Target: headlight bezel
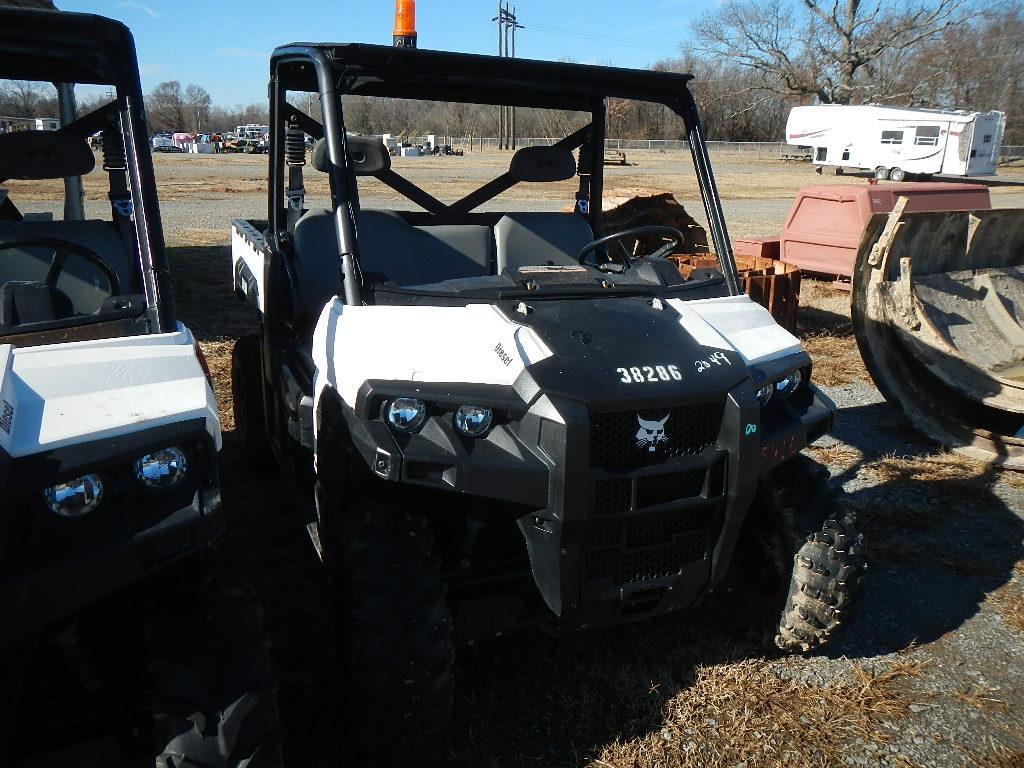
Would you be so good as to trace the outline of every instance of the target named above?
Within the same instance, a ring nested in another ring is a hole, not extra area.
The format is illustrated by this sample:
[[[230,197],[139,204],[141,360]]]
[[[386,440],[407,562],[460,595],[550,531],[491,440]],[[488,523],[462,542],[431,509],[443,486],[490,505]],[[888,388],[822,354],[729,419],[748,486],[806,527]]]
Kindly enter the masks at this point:
[[[166,447],[154,450],[140,456],[133,461],[131,465],[132,474],[137,483],[149,491],[170,491],[180,486],[189,475],[189,460],[187,451],[179,446],[166,446]],[[160,454],[170,454],[170,464],[180,464],[175,477],[171,478],[168,482],[164,482],[167,476],[151,478],[146,476],[146,460],[151,459],[150,466],[157,463],[156,457]]]
[[[402,434],[415,434],[422,430],[427,421],[428,413],[428,404],[423,399],[410,396],[401,395],[389,398],[382,403],[381,412],[381,417],[390,428]],[[401,424],[395,421],[395,406],[402,401],[406,402],[408,406],[416,408],[417,414],[409,423]]]
[[[55,483],[43,489],[41,495],[44,507],[52,514],[67,520],[76,520],[87,516],[96,511],[102,504],[107,491],[103,477],[97,472],[88,472],[77,477]],[[81,487],[84,493],[84,486],[89,483],[94,486],[94,490],[86,495],[92,495],[77,509],[61,509],[57,508],[69,497],[56,498],[61,494],[73,489]]]
[[[795,394],[803,385],[805,377],[802,369],[798,368],[792,370],[782,377],[775,380],[774,385],[776,393],[782,397],[788,398]]]
[[[494,409],[489,406],[470,403],[465,403],[456,407],[452,414],[452,423],[456,432],[464,437],[475,439],[486,437],[490,431],[494,424]],[[475,431],[459,425],[460,416],[470,409],[476,409],[486,412],[486,416],[482,421],[481,425]]]

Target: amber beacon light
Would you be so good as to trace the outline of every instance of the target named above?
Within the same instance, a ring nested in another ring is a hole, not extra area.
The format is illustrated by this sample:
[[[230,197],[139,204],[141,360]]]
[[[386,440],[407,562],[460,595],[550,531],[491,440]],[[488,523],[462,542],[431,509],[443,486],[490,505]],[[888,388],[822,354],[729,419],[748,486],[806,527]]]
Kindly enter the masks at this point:
[[[415,27],[415,0],[396,0],[395,21],[393,33],[393,46],[398,47],[408,47],[413,48],[417,47],[417,35]]]

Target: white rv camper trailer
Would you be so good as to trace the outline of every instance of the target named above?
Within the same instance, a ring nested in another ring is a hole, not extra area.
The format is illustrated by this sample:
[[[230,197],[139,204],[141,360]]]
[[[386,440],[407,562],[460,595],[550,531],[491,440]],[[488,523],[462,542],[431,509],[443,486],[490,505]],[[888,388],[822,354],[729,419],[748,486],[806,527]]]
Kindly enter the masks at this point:
[[[812,147],[814,165],[873,170],[876,178],[897,181],[934,175],[969,176],[994,174],[999,157],[1005,114],[997,111],[986,112],[946,111],[927,109],[907,109],[884,106],[817,105],[794,107],[790,113],[786,130],[787,144]]]

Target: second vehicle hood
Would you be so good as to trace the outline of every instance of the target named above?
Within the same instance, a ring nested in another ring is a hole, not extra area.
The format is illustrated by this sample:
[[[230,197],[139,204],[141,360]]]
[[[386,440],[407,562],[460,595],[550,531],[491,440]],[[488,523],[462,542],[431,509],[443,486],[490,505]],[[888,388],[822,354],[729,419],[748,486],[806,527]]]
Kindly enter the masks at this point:
[[[192,334],[181,325],[175,333],[128,337],[19,348],[0,344],[0,448],[14,458],[101,438],[119,436],[139,429],[203,417],[219,451],[221,443],[216,404],[194,350]]]

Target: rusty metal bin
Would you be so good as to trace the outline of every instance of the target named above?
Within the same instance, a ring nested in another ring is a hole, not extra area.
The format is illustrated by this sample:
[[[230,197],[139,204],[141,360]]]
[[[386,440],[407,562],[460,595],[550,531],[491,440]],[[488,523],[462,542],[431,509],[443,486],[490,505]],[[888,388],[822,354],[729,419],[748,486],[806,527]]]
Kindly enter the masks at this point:
[[[936,182],[932,183],[905,182],[864,185],[808,186],[801,189],[786,219],[781,235],[779,258],[805,271],[824,275],[849,277],[852,273],[862,234],[873,215],[892,211],[899,197],[907,197],[906,212],[975,210],[991,208],[988,187],[978,184]]]
[[[742,289],[755,301],[766,308],[777,322],[792,333],[796,332],[797,314],[799,305],[800,271],[796,266],[778,260],[756,257],[736,256],[735,259]],[[697,255],[676,255],[670,257],[677,265],[681,273],[687,277],[694,270],[700,268],[719,268],[715,255],[701,254]]]

